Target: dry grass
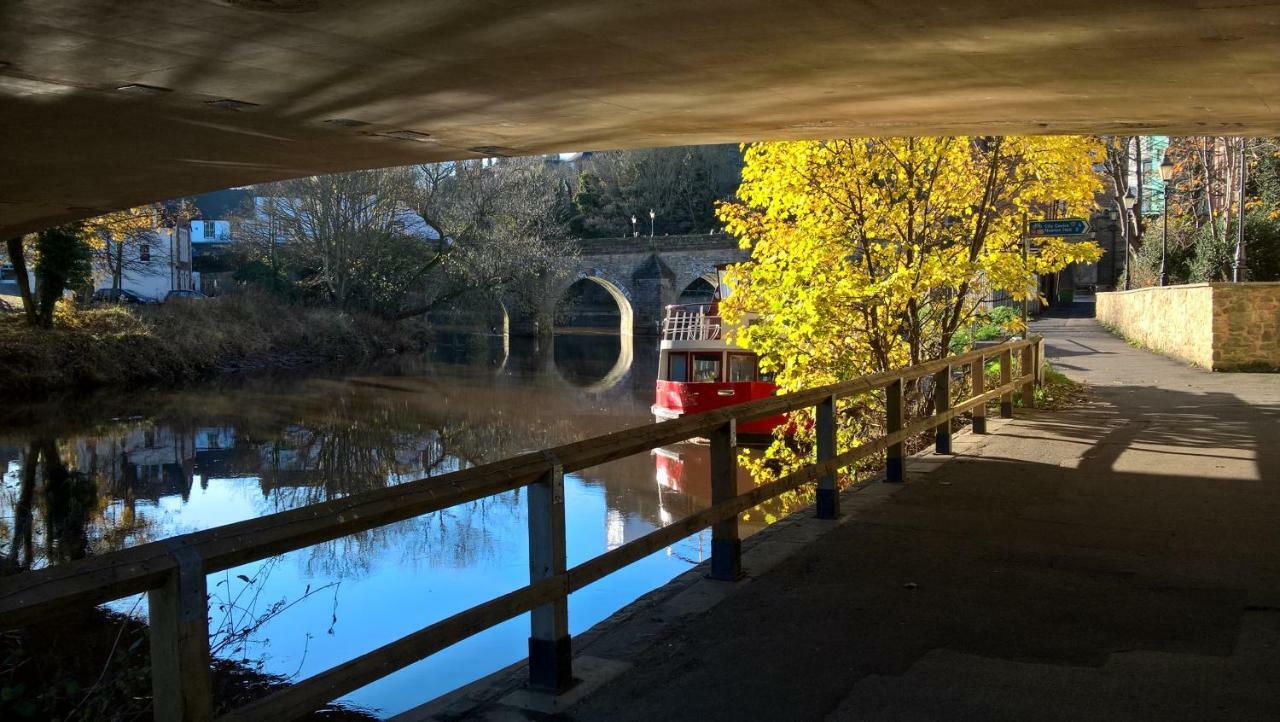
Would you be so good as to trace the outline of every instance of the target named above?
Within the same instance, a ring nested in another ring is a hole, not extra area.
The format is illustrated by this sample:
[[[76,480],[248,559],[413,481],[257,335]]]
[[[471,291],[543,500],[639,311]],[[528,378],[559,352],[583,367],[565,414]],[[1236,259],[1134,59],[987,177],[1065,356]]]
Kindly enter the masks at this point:
[[[139,308],[112,306],[87,309],[59,308],[53,330],[30,328],[17,313],[0,316],[0,391],[19,394],[36,394],[59,388],[82,388],[112,384],[136,384],[181,382],[231,370],[290,367],[337,361],[354,361],[409,349],[418,341],[400,327],[380,319],[349,314],[329,309],[291,306],[266,296],[246,295]]]

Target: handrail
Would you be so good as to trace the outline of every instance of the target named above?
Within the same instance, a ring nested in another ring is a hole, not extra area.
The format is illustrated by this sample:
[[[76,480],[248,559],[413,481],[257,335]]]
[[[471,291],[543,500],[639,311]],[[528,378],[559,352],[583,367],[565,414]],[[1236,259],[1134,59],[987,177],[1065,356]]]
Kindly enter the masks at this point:
[[[603,435],[455,472],[187,534],[0,580],[0,629],[19,627],[61,610],[148,591],[152,615],[153,659],[156,718],[208,718],[213,710],[207,696],[208,652],[204,575],[529,485],[531,554],[546,557],[546,567],[531,568],[531,584],[477,606],[249,704],[223,717],[228,720],[295,717],[498,623],[531,610],[535,612],[530,662],[533,678],[568,680],[567,594],[687,536],[713,526],[712,577],[734,578],[738,564],[737,515],[757,504],[808,483],[819,482],[819,515],[830,519],[835,513],[835,472],[857,460],[881,452],[889,452],[888,480],[901,480],[902,442],[929,429],[936,429],[938,450],[949,451],[952,418],[972,410],[976,433],[985,430],[985,403],[1000,397],[1002,415],[1012,415],[1012,392],[1020,386],[1028,406],[1042,357],[1041,338],[1016,340],[913,366]],[[712,440],[712,506],[566,570],[564,562],[563,475],[702,435]],[[741,494],[736,494],[736,425],[812,407],[817,407],[818,462]],[[885,388],[887,397],[886,435],[838,454],[835,448],[834,399]],[[902,416],[902,383],[933,373],[936,413],[908,424]],[[955,367],[969,365],[974,394],[959,404],[950,403],[950,377]],[[1002,385],[985,391],[982,367],[992,357],[1000,357]],[[1020,375],[1012,376],[1012,354],[1021,349]]]

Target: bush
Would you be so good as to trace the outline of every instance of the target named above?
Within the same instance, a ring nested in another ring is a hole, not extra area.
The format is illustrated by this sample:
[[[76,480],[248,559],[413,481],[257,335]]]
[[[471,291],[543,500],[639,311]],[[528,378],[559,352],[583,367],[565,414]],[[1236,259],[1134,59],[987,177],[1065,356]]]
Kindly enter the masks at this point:
[[[972,325],[958,330],[952,339],[949,349],[952,354],[962,353],[971,347],[973,342],[998,340],[1010,335],[1020,322],[1021,318],[1018,310],[1007,306],[997,306],[974,316]]]
[[[1197,228],[1186,218],[1170,218],[1167,270],[1170,284],[1231,281],[1238,224],[1233,219],[1215,241],[1213,229],[1207,223]],[[1246,253],[1246,281],[1280,281],[1280,221],[1262,209],[1246,213],[1244,230]],[[1132,276],[1133,286],[1140,287],[1159,285],[1163,224],[1158,218],[1147,226],[1142,245],[1137,252]]]
[[[34,394],[61,387],[90,387],[116,383],[181,382],[222,371],[274,367],[290,367],[334,361],[356,361],[418,346],[421,342],[408,327],[372,317],[357,316],[326,308],[311,308],[285,303],[266,293],[171,303],[156,307],[113,306],[79,309],[60,303],[52,329],[32,328],[19,316],[0,318],[0,343],[7,351],[0,358],[0,390]]]

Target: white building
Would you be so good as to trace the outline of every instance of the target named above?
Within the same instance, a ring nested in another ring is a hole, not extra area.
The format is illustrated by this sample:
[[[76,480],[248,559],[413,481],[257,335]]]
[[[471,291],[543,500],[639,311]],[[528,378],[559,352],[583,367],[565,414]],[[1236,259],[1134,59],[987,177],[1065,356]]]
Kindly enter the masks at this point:
[[[190,225],[191,242],[195,244],[210,243],[230,243],[231,239],[230,222],[225,220],[191,220]]]
[[[192,271],[192,235],[190,226],[179,226],[170,228],[155,228],[146,242],[125,244],[120,251],[121,279],[120,288],[140,296],[162,301],[170,290],[200,290],[199,274]],[[94,289],[109,289],[113,287],[113,260],[110,264],[101,259],[94,266]]]

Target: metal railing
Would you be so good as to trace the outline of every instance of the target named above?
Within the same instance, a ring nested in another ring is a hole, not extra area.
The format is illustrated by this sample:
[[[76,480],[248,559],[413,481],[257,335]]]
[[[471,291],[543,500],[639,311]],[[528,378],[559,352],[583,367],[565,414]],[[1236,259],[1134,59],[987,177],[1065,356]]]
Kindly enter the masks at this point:
[[[831,519],[838,515],[837,472],[855,461],[884,451],[887,481],[904,479],[904,441],[933,429],[938,452],[950,452],[953,418],[971,411],[974,433],[985,433],[986,404],[999,398],[1001,416],[1012,417],[1013,392],[1020,386],[1024,404],[1031,404],[1043,353],[1040,338],[1031,338],[857,379],[604,435],[472,468],[157,541],[87,559],[12,576],[0,581],[0,629],[14,628],[67,609],[146,592],[149,604],[154,717],[158,720],[208,720],[213,718],[206,580],[208,574],[522,487],[528,487],[530,580],[526,586],[459,613],[223,715],[220,720],[293,719],[503,621],[530,611],[529,674],[533,686],[559,692],[571,683],[571,649],[568,631],[568,594],[705,528],[712,527],[711,577],[731,581],[740,575],[739,515],[754,506],[805,484],[817,483],[817,517]],[[570,568],[566,557],[564,475],[695,437],[710,439],[711,506]],[[815,408],[816,462],[744,493],[736,493],[737,424],[808,408]],[[885,435],[844,451],[837,451],[836,399],[882,389],[886,399]],[[908,422],[903,401],[903,382],[932,374],[935,414]],[[953,369],[967,366],[972,382],[968,398],[953,404],[951,389]],[[1000,360],[1001,383],[985,391],[984,363],[992,357]],[[1013,352],[1021,351],[1019,374],[1013,377]]]
[[[720,315],[709,314],[710,304],[692,304],[685,306],[667,306],[662,326],[661,340],[697,341],[718,340],[722,338],[722,323]]]

